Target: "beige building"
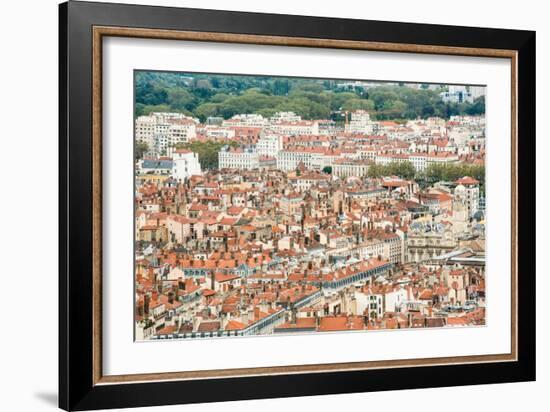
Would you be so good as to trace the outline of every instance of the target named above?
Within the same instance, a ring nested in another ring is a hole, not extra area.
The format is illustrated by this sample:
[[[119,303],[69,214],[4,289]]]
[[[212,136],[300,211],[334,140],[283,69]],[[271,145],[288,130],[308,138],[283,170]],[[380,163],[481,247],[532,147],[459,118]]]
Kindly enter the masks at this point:
[[[335,161],[332,167],[332,171],[333,175],[343,178],[352,177],[352,176],[361,177],[366,176],[368,172],[371,161],[367,160],[357,160],[345,158],[343,159],[339,159]]]
[[[420,262],[434,258],[452,251],[457,247],[457,243],[453,236],[449,232],[443,233],[436,233],[432,232],[418,233],[410,233],[407,240],[407,254],[408,262]]]

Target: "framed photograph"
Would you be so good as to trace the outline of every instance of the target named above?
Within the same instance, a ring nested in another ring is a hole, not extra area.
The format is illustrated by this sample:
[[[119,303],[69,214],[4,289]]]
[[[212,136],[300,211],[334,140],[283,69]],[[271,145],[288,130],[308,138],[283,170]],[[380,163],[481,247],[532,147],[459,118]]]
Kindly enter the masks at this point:
[[[535,32],[524,31],[69,1],[60,6],[60,347],[60,408],[80,410],[524,381],[535,380]]]

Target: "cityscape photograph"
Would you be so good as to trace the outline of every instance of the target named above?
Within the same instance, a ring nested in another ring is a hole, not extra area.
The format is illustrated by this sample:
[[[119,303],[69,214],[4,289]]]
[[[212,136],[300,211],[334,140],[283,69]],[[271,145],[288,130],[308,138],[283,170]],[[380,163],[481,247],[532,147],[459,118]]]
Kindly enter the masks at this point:
[[[135,340],[204,339],[251,336],[430,328],[484,327],[486,316],[485,260],[486,189],[485,180],[485,86],[346,79],[330,79],[135,70],[134,75],[134,304]]]

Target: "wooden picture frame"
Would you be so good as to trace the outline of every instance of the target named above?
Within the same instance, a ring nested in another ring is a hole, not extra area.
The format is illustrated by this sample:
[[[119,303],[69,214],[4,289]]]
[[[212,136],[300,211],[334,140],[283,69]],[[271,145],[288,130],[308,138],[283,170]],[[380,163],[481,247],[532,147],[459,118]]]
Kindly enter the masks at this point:
[[[523,31],[279,15],[82,2],[71,2],[60,4],[60,74],[60,159],[59,338],[59,406],[66,410],[79,410],[342,393],[535,380],[535,164],[535,32]],[[512,172],[512,240],[511,353],[505,354],[288,366],[106,376],[102,372],[102,180],[106,178],[102,173],[102,40],[105,36],[306,47],[503,58],[510,59],[512,67],[512,156],[510,160]]]

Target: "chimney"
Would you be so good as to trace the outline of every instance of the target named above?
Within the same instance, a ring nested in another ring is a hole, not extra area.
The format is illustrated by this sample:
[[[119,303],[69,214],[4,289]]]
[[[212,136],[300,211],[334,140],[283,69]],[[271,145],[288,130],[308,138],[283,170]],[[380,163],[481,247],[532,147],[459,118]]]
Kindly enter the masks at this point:
[[[149,315],[150,297],[149,293],[148,293],[144,295],[144,303],[143,307],[144,313],[145,315]]]
[[[257,321],[259,320],[260,316],[260,308],[257,306],[255,306],[254,309],[254,320]]]

